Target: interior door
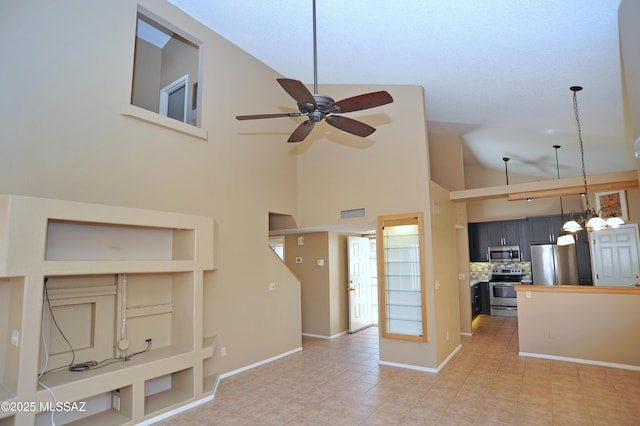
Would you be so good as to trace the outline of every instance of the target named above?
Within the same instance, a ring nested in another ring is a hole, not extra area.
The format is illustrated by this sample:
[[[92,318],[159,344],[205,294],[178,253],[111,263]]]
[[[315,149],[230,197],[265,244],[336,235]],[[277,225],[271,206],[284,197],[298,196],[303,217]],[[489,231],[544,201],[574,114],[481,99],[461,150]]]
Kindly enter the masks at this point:
[[[350,236],[348,238],[348,254],[349,272],[348,276],[349,312],[349,332],[352,333],[372,325],[371,298],[371,252],[369,238]]]
[[[613,229],[609,228],[591,233],[591,245],[593,265],[594,285],[603,286],[629,286],[640,281],[640,264],[638,242],[638,224],[629,224]]]

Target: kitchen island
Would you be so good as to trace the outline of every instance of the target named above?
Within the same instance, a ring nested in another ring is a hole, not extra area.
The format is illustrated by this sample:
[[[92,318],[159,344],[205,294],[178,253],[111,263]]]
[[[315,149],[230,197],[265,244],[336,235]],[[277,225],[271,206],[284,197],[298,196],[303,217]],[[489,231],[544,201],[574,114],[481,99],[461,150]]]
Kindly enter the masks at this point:
[[[517,293],[519,345],[519,355],[631,369],[640,371],[640,287],[602,287],[571,285],[554,286],[538,285],[514,285]]]

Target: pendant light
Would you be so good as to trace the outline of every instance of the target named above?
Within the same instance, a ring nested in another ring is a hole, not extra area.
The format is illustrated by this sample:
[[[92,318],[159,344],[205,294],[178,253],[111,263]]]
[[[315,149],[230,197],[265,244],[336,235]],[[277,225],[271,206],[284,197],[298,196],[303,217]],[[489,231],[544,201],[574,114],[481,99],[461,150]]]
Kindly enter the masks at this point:
[[[575,244],[575,240],[573,234],[565,230],[563,230],[561,235],[557,238],[557,245],[562,246]],[[560,179],[559,165],[558,156],[558,149],[562,146],[558,145],[552,145],[555,150],[556,164],[557,174],[557,178]],[[563,203],[562,196],[559,197],[560,204],[561,216],[562,220],[564,220],[564,216]]]
[[[569,88],[573,93],[573,107],[577,128],[579,145],[581,157],[582,174],[584,185],[584,193],[582,194],[585,198],[586,204],[586,210],[580,217],[576,218],[571,217],[568,221],[564,223],[562,230],[574,233],[585,228],[589,231],[598,231],[609,226],[616,227],[625,222],[620,218],[613,218],[609,223],[600,217],[594,209],[590,207],[589,200],[584,158],[584,150],[579,115],[577,100],[577,93],[583,89],[581,86],[573,86]]]
[[[509,157],[503,157],[502,160],[504,161],[505,165],[505,169],[506,185],[509,185],[509,181],[508,168],[507,164],[510,159]]]

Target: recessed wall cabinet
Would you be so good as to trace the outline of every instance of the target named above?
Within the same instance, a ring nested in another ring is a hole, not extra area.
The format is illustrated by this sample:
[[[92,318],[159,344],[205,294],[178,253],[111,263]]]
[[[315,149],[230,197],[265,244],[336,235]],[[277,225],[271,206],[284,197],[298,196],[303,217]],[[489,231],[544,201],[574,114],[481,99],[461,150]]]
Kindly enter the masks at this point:
[[[426,293],[424,272],[425,268],[424,247],[424,232],[423,217],[421,213],[381,216],[378,220],[378,263],[380,282],[380,293],[381,329],[383,337],[420,341],[427,341]]]
[[[54,412],[55,423],[128,425],[139,423],[183,406],[212,398],[219,376],[204,369],[215,354],[216,336],[203,336],[203,273],[214,269],[214,227],[212,218],[200,216],[0,194],[0,349],[0,402],[32,402],[35,409],[0,412],[0,425],[51,424],[51,413],[46,406],[54,400],[68,404],[82,403],[83,411]],[[90,361],[103,361],[93,368]]]

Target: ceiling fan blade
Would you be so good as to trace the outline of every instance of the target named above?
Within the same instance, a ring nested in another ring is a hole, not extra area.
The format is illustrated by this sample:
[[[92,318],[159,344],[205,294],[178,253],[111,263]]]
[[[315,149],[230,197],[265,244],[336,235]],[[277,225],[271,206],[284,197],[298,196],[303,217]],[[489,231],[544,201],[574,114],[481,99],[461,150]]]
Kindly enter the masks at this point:
[[[246,115],[236,116],[236,120],[242,120],[265,119],[269,118],[288,117],[298,117],[302,114],[294,111],[290,113],[282,113],[264,114],[250,115]]]
[[[387,104],[393,102],[393,99],[389,93],[385,91],[378,91],[348,98],[335,102],[327,107],[330,112],[333,107],[338,107],[340,111],[334,111],[337,113],[343,113],[350,112],[372,108]]]
[[[291,143],[300,142],[306,138],[313,129],[315,123],[309,120],[307,120],[299,125],[290,136],[287,142]]]
[[[292,79],[281,78],[276,80],[282,87],[291,97],[295,99],[298,104],[309,104],[313,105],[314,110],[317,106],[316,101],[311,93],[301,81]]]
[[[326,118],[327,123],[339,129],[352,134],[363,137],[366,137],[373,133],[376,129],[364,123],[347,117],[333,115]]]

